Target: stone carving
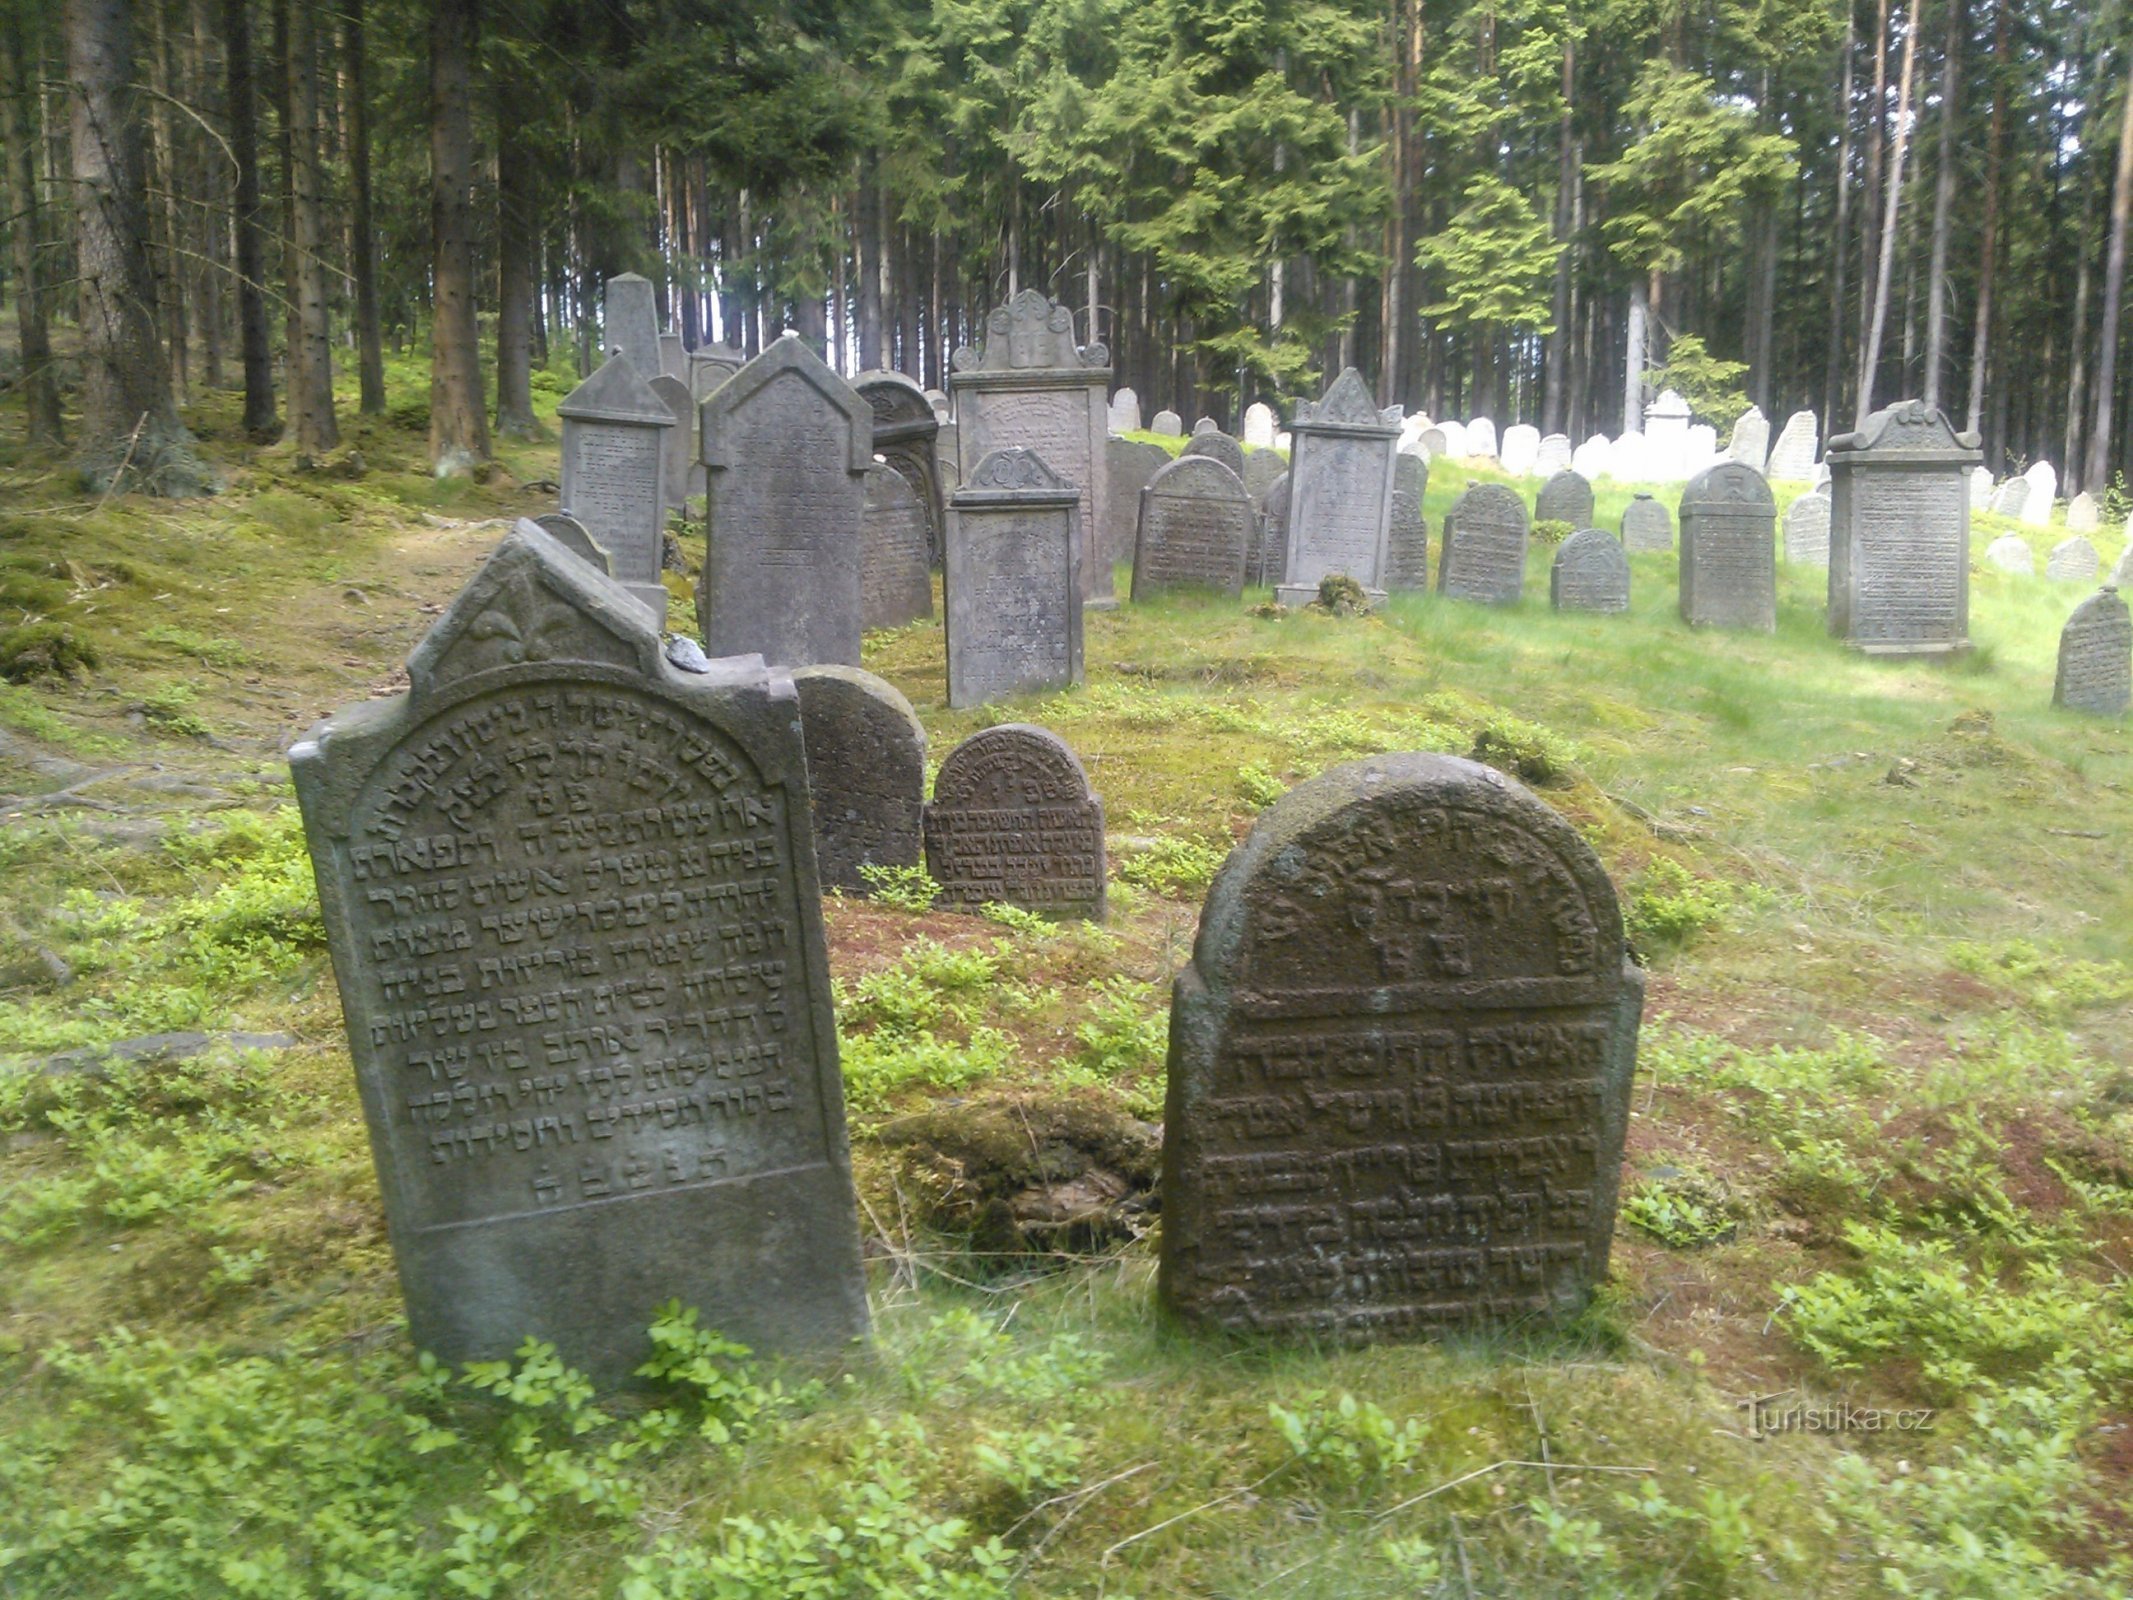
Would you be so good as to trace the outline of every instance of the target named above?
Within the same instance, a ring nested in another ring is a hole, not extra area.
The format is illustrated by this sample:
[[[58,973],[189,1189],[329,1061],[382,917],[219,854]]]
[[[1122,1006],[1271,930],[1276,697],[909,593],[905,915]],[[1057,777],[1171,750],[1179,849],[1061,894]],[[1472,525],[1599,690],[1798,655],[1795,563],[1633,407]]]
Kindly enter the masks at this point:
[[[608,279],[605,285],[602,320],[604,346],[629,360],[637,376],[646,383],[663,372],[655,288],[649,280],[632,272]]]
[[[2095,580],[2100,569],[2100,559],[2093,545],[2086,538],[2076,535],[2061,542],[2052,549],[2046,559],[2045,576],[2052,581],[2088,583]]]
[[[1416,436],[1416,448],[1427,462],[1443,458],[1448,452],[1447,437],[1441,428],[1432,426],[1420,430]]]
[[[1775,503],[1767,482],[1752,469],[1729,460],[1711,468],[1687,485],[1680,503],[1680,614],[1692,625],[1775,631]]]
[[[2010,532],[2002,535],[1991,542],[1985,552],[1985,560],[2000,571],[2027,577],[2035,576],[2035,557],[2028,543],[2019,535]]]
[[[1769,460],[1770,448],[1770,423],[1758,407],[1752,406],[1735,423],[1726,453],[1730,459],[1751,467],[1759,473],[1763,473]]]
[[[2056,706],[2108,717],[2124,717],[2133,701],[2133,620],[2126,601],[2114,587],[2107,585],[2076,608],[2061,634],[2053,701]]]
[[[1858,431],[1830,438],[1825,456],[1832,475],[1829,504],[1828,630],[1853,647],[1874,654],[1927,654],[1966,650],[1969,588],[1969,470],[1980,462],[1977,435],[1958,433],[1943,413],[1915,399],[1886,406],[1868,418]]]
[[[949,705],[961,709],[1016,693],[1065,687],[1083,680],[1082,541],[1079,493],[1031,449],[1004,449],[988,455],[951,499],[945,574],[946,646]]]
[[[802,720],[819,878],[822,888],[871,893],[863,868],[918,867],[922,858],[921,816],[924,798],[927,742],[925,732],[907,699],[888,682],[856,668],[813,665],[793,672]]]
[[[861,624],[865,631],[897,627],[932,616],[932,592],[926,519],[916,491],[899,470],[883,462],[874,462],[865,472],[860,536]]]
[[[664,440],[677,425],[671,411],[627,358],[617,354],[573,390],[557,407],[562,427],[560,509],[576,518],[610,557],[612,575],[664,625],[668,597],[661,580],[666,512]]]
[[[1214,456],[1196,456],[1188,452],[1157,471],[1142,492],[1138,534],[1133,563],[1132,594],[1136,601],[1172,588],[1210,588],[1238,596],[1243,589],[1253,510],[1240,478]]]
[[[1791,414],[1768,458],[1767,475],[1770,480],[1793,482],[1812,482],[1816,465],[1819,436],[1818,422],[1813,410],[1801,410]]]
[[[923,389],[903,374],[885,370],[862,374],[852,386],[872,410],[872,451],[900,473],[915,491],[925,523],[928,566],[940,565],[945,526],[944,496],[938,462],[940,421]]]
[[[1538,492],[1534,512],[1534,521],[1550,520],[1567,523],[1575,530],[1592,525],[1594,513],[1594,492],[1590,482],[1574,470],[1565,469],[1550,477]]]
[[[1784,520],[1784,558],[1787,562],[1826,568],[1830,561],[1831,533],[1831,506],[1828,494],[1816,491],[1797,496],[1788,506]]]
[[[1393,496],[1383,585],[1389,591],[1423,592],[1429,589],[1427,523],[1423,508],[1428,483],[1428,467],[1424,458],[1404,453],[1396,458]]]
[[[1506,473],[1515,476],[1528,476],[1533,474],[1542,436],[1537,428],[1527,424],[1513,424],[1504,430],[1501,443],[1501,466]]]
[[[552,513],[533,519],[535,524],[566,549],[592,565],[604,576],[612,576],[612,563],[608,552],[592,539],[582,523],[565,513]]]
[[[1244,460],[1243,483],[1256,511],[1262,506],[1267,492],[1275,480],[1287,472],[1287,460],[1280,452],[1269,449],[1247,449]]]
[[[1516,604],[1522,593],[1529,525],[1521,497],[1504,484],[1477,483],[1461,494],[1447,513],[1437,583],[1438,592],[1454,598],[1497,604]]]
[[[1550,572],[1550,596],[1553,609],[1613,613],[1626,612],[1629,606],[1630,570],[1625,551],[1614,537],[1597,528],[1586,528],[1575,533],[1559,547]]]
[[[973,912],[990,903],[1005,903],[1053,917],[1104,920],[1106,865],[1103,807],[1072,748],[1049,730],[1028,724],[1004,724],[977,732],[954,749],[942,764],[923,822],[928,872],[941,887],[940,905]]]
[[[1470,454],[1466,425],[1453,419],[1438,424],[1437,429],[1445,441],[1444,448],[1440,454],[1448,455],[1456,459],[1464,459]]]
[[[1356,368],[1347,368],[1317,404],[1300,404],[1290,429],[1294,440],[1290,471],[1287,564],[1281,587],[1306,591],[1295,604],[1314,598],[1321,579],[1333,572],[1349,576],[1368,589],[1380,589],[1388,535],[1400,408],[1378,409]]]
[[[1632,552],[1671,551],[1674,547],[1674,532],[1672,518],[1667,508],[1647,491],[1637,491],[1621,519],[1621,540],[1626,550]]]

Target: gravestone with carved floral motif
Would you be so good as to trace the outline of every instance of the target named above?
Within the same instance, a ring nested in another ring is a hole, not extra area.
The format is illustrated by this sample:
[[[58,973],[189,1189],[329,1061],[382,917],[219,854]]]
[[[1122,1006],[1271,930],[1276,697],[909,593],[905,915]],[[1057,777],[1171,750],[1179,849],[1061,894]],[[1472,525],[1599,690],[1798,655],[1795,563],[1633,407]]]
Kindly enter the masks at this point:
[[[872,451],[908,480],[916,495],[925,523],[928,566],[939,566],[945,530],[945,502],[936,453],[941,423],[923,389],[905,375],[891,370],[864,373],[852,383],[855,390],[868,404],[873,414]]]
[[[942,763],[924,818],[927,871],[940,887],[939,905],[974,913],[1001,902],[1052,917],[1104,920],[1106,901],[1106,857],[1103,807],[1074,751],[1052,731],[1029,724],[1002,724],[980,731],[957,746]]]
[[[664,625],[668,597],[661,580],[667,501],[665,460],[669,438],[679,425],[670,409],[628,359],[617,353],[578,386],[557,406],[561,429],[561,511],[576,518],[592,540],[609,554],[613,576]]]
[[[948,702],[952,708],[966,708],[1014,694],[1067,687],[1083,680],[1082,528],[1080,495],[1033,450],[1009,447],[986,456],[950,500],[944,585]]]
[[[1277,598],[1284,604],[1305,604],[1315,598],[1323,577],[1344,574],[1371,591],[1381,591],[1389,535],[1401,407],[1378,408],[1357,369],[1346,368],[1316,404],[1299,404],[1293,422],[1285,573],[1280,577]]]
[[[1679,505],[1680,543],[1679,607],[1682,618],[1693,626],[1709,626],[1774,632],[1776,621],[1776,513],[1774,497],[1761,474],[1741,463],[1726,461],[1706,470],[1686,486]]]
[[[1831,474],[1828,505],[1828,632],[1857,650],[1876,655],[1928,655],[1968,649],[1970,507],[1969,472],[1982,461],[1977,434],[1959,433],[1943,413],[1915,399],[1884,406],[1853,432],[1830,438],[1825,455]]]

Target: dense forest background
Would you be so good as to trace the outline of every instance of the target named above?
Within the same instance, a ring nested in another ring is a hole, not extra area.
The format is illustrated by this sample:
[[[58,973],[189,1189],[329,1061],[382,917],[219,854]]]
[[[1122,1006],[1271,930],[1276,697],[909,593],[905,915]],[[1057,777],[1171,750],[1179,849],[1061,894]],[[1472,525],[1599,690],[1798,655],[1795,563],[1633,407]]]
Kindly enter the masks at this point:
[[[749,353],[792,326],[848,371],[890,364],[933,386],[994,304],[1030,285],[1066,302],[1145,403],[1234,423],[1252,399],[1288,404],[1354,363],[1387,403],[1583,435],[1621,432],[1663,382],[1723,429],[1751,401],[1776,418],[1806,405],[1838,432],[1873,404],[1918,393],[1982,433],[1995,469],[2053,459],[2066,489],[2104,489],[2133,453],[2120,309],[2133,159],[2133,21],[2111,0],[839,0],[0,0],[8,248],[1,264],[20,339],[6,377],[27,387],[30,427],[56,440],[63,424],[53,330],[80,329],[78,453],[93,480],[194,487],[180,407],[202,387],[242,386],[252,435],[334,448],[334,370],[355,370],[363,410],[386,407],[381,349],[429,342],[431,457],[444,472],[478,464],[497,429],[532,429],[531,375],[566,357],[594,365],[602,280],[640,270],[691,346],[721,340]]]

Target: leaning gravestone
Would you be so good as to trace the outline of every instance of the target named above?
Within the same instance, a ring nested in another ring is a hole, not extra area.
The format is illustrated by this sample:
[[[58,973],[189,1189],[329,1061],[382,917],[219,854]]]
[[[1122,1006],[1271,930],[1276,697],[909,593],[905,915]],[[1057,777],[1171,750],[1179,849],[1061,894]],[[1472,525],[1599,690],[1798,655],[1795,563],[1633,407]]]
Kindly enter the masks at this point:
[[[862,626],[861,530],[865,472],[873,461],[871,408],[803,340],[788,332],[715,392],[701,407],[701,450],[710,475],[707,558],[697,603],[705,647],[713,654],[760,653],[774,665],[858,664]]]
[[[531,1336],[605,1387],[626,1383],[652,1350],[645,1330],[662,1304],[679,1297],[723,1332],[767,1352],[832,1348],[867,1331],[867,1316],[798,709],[792,681],[751,656],[711,662],[700,676],[676,670],[633,598],[528,523],[520,522],[410,656],[408,694],[338,714],[309,732],[290,754],[413,1341],[446,1363],[507,1359]]]
[[[1004,724],[977,732],[954,749],[943,763],[923,819],[927,870],[940,887],[939,904],[972,912],[1000,902],[1053,917],[1104,920],[1106,873],[1104,813],[1076,754],[1057,734],[1030,724]]]
[[[2095,496],[2085,490],[2068,501],[2066,524],[2071,533],[2096,532],[2100,525],[2100,510]]]
[[[2126,602],[2116,588],[2108,584],[2076,608],[2061,634],[2053,705],[2109,717],[2124,717],[2133,701],[2133,619]]]
[[[1107,410],[1107,427],[1112,434],[1140,431],[1142,424],[1140,404],[1136,391],[1129,387],[1122,387],[1111,396]]]
[[[1790,563],[1828,568],[1830,560],[1831,534],[1831,503],[1828,494],[1819,490],[1797,496],[1788,507],[1783,521],[1784,559]]]
[[[1674,547],[1674,533],[1671,513],[1647,491],[1637,491],[1621,519],[1621,541],[1626,551],[1634,552],[1671,551]]]
[[[1727,454],[1730,459],[1751,467],[1759,473],[1764,471],[1769,458],[1770,432],[1768,420],[1758,407],[1752,406],[1735,423],[1730,439]]]
[[[1287,532],[1289,505],[1289,476],[1285,471],[1275,479],[1263,499],[1248,548],[1246,565],[1247,583],[1256,586],[1279,585],[1286,566]]]
[[[1550,477],[1543,485],[1537,496],[1534,514],[1535,521],[1559,521],[1576,530],[1590,526],[1594,515],[1594,491],[1589,481],[1575,471],[1566,468]]]
[[[1613,613],[1626,612],[1629,606],[1630,570],[1626,554],[1614,537],[1597,528],[1587,528],[1573,534],[1559,548],[1550,569],[1550,596],[1553,609]]]
[[[1605,1274],[1614,1223],[1643,991],[1608,874],[1573,826],[1510,778],[1461,758],[1405,753],[1349,763],[1297,788],[1264,814],[1214,882],[1189,964],[1174,983],[1168,1064],[1159,1299],[1172,1314],[1228,1330],[1350,1342],[1428,1335],[1575,1312]]]
[[[862,374],[852,385],[872,411],[872,451],[900,473],[915,491],[925,523],[927,560],[932,567],[940,563],[945,525],[944,497],[936,452],[941,424],[923,388],[903,374],[885,370]]]
[[[2032,487],[2028,479],[2020,476],[2008,480],[1995,490],[1989,508],[1992,514],[2020,518],[2031,495]]]
[[[664,626],[668,596],[661,579],[667,503],[664,472],[665,438],[678,426],[672,412],[627,359],[618,352],[557,406],[562,427],[560,508],[582,524],[591,538],[609,554],[614,579],[651,611],[657,625]]]
[[[631,364],[639,378],[647,382],[664,372],[654,285],[639,274],[627,273],[608,279],[605,285],[602,328],[604,346],[620,352]]]
[[[884,462],[874,462],[865,472],[860,535],[861,625],[864,631],[897,627],[932,616],[932,595],[926,518],[916,492],[900,471]]]
[[[1253,512],[1241,480],[1218,459],[1186,453],[1157,471],[1142,492],[1138,531],[1132,568],[1132,597],[1137,601],[1174,588],[1214,589],[1234,597],[1242,593]]]
[[[1512,424],[1504,430],[1501,446],[1501,466],[1507,474],[1520,477],[1532,475],[1539,450],[1541,435],[1536,427],[1526,424]]]
[[[945,578],[945,631],[949,706],[960,710],[1012,694],[1079,684],[1083,676],[1082,540],[1079,493],[1031,449],[1004,449],[987,456],[950,501]]]
[[[1533,474],[1546,478],[1572,466],[1573,444],[1566,435],[1558,433],[1544,436],[1539,442],[1531,470]]]
[[[1173,461],[1173,456],[1160,446],[1115,437],[1106,440],[1106,470],[1107,494],[1098,546],[1090,558],[1114,562],[1133,560],[1138,533],[1141,492],[1159,471]]]
[[[675,419],[675,427],[663,436],[662,465],[664,493],[668,508],[680,508],[689,495],[691,466],[695,464],[695,404],[685,382],[662,373],[647,383]]]
[[[1216,460],[1230,470],[1242,483],[1245,453],[1241,444],[1210,424],[1196,430],[1180,452],[1180,456],[1199,456]]]
[[[1157,412],[1151,422],[1149,430],[1161,436],[1180,437],[1184,433],[1182,419],[1176,411],[1165,409]]]
[[[2030,546],[2022,537],[2011,532],[2000,536],[1990,543],[1985,552],[1985,560],[2000,571],[2027,577],[2035,576],[2035,558]]]
[[[1450,597],[1496,604],[1516,604],[1522,593],[1529,526],[1523,500],[1506,485],[1479,482],[1462,493],[1447,513],[1437,581],[1438,592]]]
[[[604,576],[612,576],[612,563],[608,552],[591,538],[583,523],[565,513],[552,513],[533,519],[535,525],[570,552],[593,566]]]
[[[2077,535],[2061,542],[2047,555],[2044,575],[2051,581],[2074,582],[2089,582],[2095,579],[2100,569],[2100,558],[2090,541]]]
[[[1709,469],[1687,485],[1680,504],[1680,614],[1691,625],[1775,631],[1775,503],[1766,481],[1752,469],[1729,460]]]
[[[1254,402],[1245,411],[1243,442],[1247,447],[1270,451],[1273,447],[1278,429],[1276,416],[1272,409],[1263,402]]]
[[[1858,431],[1830,438],[1825,457],[1831,472],[1827,627],[1831,635],[1869,654],[1934,654],[1968,648],[1969,550],[1969,470],[1980,461],[1976,434],[1959,434],[1941,411],[1912,400],[1889,405],[1866,419]]]
[[[1792,413],[1768,457],[1767,475],[1770,480],[1808,482],[1814,478],[1819,430],[1815,413],[1809,409]]]
[[[1394,488],[1383,586],[1391,592],[1422,592],[1428,589],[1427,522],[1423,510],[1429,471],[1423,458],[1403,453],[1396,458]]]
[[[871,893],[864,868],[916,868],[922,857],[921,819],[925,784],[927,736],[908,701],[894,686],[858,668],[814,665],[794,671],[809,777],[819,881],[822,888]]]
[[[1400,408],[1378,409],[1356,368],[1346,368],[1317,404],[1300,404],[1292,424],[1287,563],[1277,598],[1284,604],[1309,603],[1323,578],[1336,572],[1354,579],[1366,589],[1380,591],[1389,527]]]

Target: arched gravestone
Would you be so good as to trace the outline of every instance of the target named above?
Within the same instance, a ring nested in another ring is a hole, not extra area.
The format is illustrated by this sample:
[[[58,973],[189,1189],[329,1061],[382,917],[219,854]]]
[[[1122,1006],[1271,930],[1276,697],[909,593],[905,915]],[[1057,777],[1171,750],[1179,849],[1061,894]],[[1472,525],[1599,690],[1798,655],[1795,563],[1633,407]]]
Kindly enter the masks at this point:
[[[1278,431],[1278,421],[1272,408],[1262,402],[1253,402],[1245,411],[1243,443],[1251,449],[1272,450]]]
[[[1970,515],[1968,473],[1980,460],[1977,434],[1959,434],[1943,413],[1914,399],[1890,405],[1868,417],[1857,431],[1830,438],[1825,455],[1830,472],[1827,627],[1831,635],[1868,654],[1941,654],[1968,649]]]
[[[1286,565],[1287,526],[1289,507],[1289,475],[1284,471],[1268,488],[1255,523],[1253,539],[1247,550],[1247,583],[1257,586],[1277,585]]]
[[[1674,534],[1672,518],[1666,507],[1647,491],[1637,491],[1621,519],[1621,541],[1626,551],[1637,552],[1669,551],[1674,548]]]
[[[507,1359],[527,1336],[542,1338],[602,1386],[624,1383],[651,1352],[645,1330],[660,1305],[676,1296],[760,1351],[833,1348],[868,1327],[797,702],[791,681],[754,658],[722,659],[695,676],[667,664],[658,634],[627,594],[529,523],[518,523],[408,659],[409,693],[342,712],[309,732],[290,755],[413,1340],[448,1363]]]
[[[576,518],[563,513],[552,513],[533,519],[536,526],[573,554],[586,561],[604,576],[612,576],[611,559],[607,551],[591,538],[584,526]]]
[[[917,493],[898,469],[877,461],[865,473],[860,541],[862,629],[869,630],[897,627],[932,616],[928,528]]]
[[[961,709],[1016,693],[1070,686],[1083,678],[1082,545],[1078,494],[1034,450],[1008,449],[989,454],[950,500],[945,576],[945,638],[949,705]]]
[[[1485,417],[1476,417],[1466,424],[1466,452],[1470,457],[1496,460],[1498,454],[1498,444],[1496,428],[1492,419]]]
[[[905,375],[890,370],[863,373],[852,385],[872,411],[872,450],[905,478],[915,491],[924,520],[928,566],[939,566],[945,529],[945,509],[936,453],[940,423],[923,389]]]
[[[2108,584],[2076,608],[2061,634],[2053,700],[2055,706],[2111,717],[2124,717],[2133,701],[2133,618],[2125,599]]]
[[[1106,865],[1103,809],[1074,750],[1050,730],[1027,724],[1002,724],[970,736],[943,761],[924,819],[927,870],[941,888],[939,905],[974,912],[996,901],[1054,917],[1104,920]]]
[[[1575,1310],[1606,1271],[1644,986],[1628,955],[1614,889],[1594,853],[1563,818],[1501,773],[1455,757],[1398,753],[1343,765],[1295,790],[1266,812],[1214,881],[1190,962],[1173,986],[1165,1127],[1160,1299],[1176,1315],[1238,1331],[1356,1341],[1424,1335]]]
[[[2040,459],[2029,466],[2023,475],[2031,487],[2019,513],[2023,525],[2040,527],[2047,526],[2057,498],[2058,480],[2055,468],[2049,461]]]
[[[604,347],[620,352],[630,362],[638,377],[647,382],[663,372],[654,285],[639,274],[627,273],[608,279],[604,287],[602,330]]]
[[[1522,477],[1532,475],[1538,455],[1541,436],[1538,428],[1528,424],[1512,424],[1504,430],[1501,442],[1500,464],[1507,474]]]
[[[1275,480],[1287,472],[1287,460],[1281,453],[1271,448],[1259,449],[1255,448],[1246,450],[1244,461],[1243,483],[1256,511],[1263,506],[1266,495]]]
[[[1171,437],[1181,437],[1184,431],[1182,419],[1178,413],[1169,409],[1165,409],[1157,411],[1150,424],[1150,431],[1162,436]]]
[[[663,436],[662,455],[663,486],[667,507],[680,508],[688,497],[691,467],[696,458],[695,439],[695,404],[685,382],[662,373],[647,383],[675,419],[675,427]]]
[[[688,360],[690,389],[693,399],[699,404],[745,365],[745,358],[739,350],[722,344],[712,344],[690,352]]]
[[[557,409],[562,426],[560,510],[575,517],[610,556],[612,575],[664,625],[668,598],[661,579],[667,504],[664,466],[665,440],[677,426],[673,414],[626,357],[617,353],[562,400]]]
[[[1438,592],[1449,597],[1498,604],[1514,604],[1521,598],[1529,528],[1524,504],[1518,495],[1506,485],[1479,483],[1462,493],[1447,513],[1437,581]]]
[[[2100,559],[2093,545],[2084,537],[2077,535],[2062,541],[2052,549],[2046,560],[2045,573],[2048,580],[2067,582],[2089,582],[2095,579],[2100,569]]]
[[[1253,512],[1242,482],[1217,458],[1184,454],[1157,471],[1141,494],[1139,528],[1133,564],[1132,595],[1137,600],[1179,587],[1214,589],[1235,596],[1242,593]]]
[[[1534,512],[1534,521],[1555,521],[1568,523],[1574,530],[1592,526],[1595,501],[1592,485],[1581,474],[1567,468],[1554,474],[1544,483],[1537,496]]]
[[[1428,588],[1428,561],[1427,522],[1422,509],[1427,492],[1428,465],[1421,457],[1403,453],[1396,457],[1392,508],[1388,536],[1385,577],[1386,590],[1396,592],[1423,592]]]
[[[1571,466],[1573,450],[1572,443],[1565,434],[1546,434],[1538,443],[1532,470],[1534,474],[1548,477]]]
[[[1729,461],[1714,466],[1689,483],[1680,502],[1680,613],[1690,625],[1739,628],[1775,631],[1775,501],[1765,480],[1751,468]]]
[[[926,734],[907,699],[889,683],[856,668],[815,665],[794,671],[807,761],[819,879],[822,887],[864,894],[872,890],[863,873],[864,867],[917,867],[922,853],[921,818],[925,786]]]
[[[1123,387],[1111,396],[1107,409],[1107,427],[1113,434],[1139,431],[1142,424],[1140,404],[1136,391],[1129,387]]]
[[[774,665],[858,664],[862,626],[860,530],[864,474],[872,462],[872,410],[800,338],[787,333],[713,393],[701,408],[701,450],[709,474],[708,553],[697,602],[705,647],[712,655],[758,652]]]
[[[1303,603],[1315,597],[1320,581],[1329,574],[1342,573],[1370,589],[1380,589],[1389,526],[1400,407],[1379,410],[1356,368],[1346,368],[1318,403],[1299,405],[1293,424],[1286,570],[1280,581],[1283,603]]]
[[[1554,609],[1616,613],[1628,611],[1631,573],[1625,552],[1614,537],[1595,527],[1576,532],[1559,547],[1550,569],[1550,599]]]
[[[1791,563],[1824,567],[1829,566],[1831,546],[1831,503],[1828,494],[1820,490],[1796,496],[1787,508],[1784,521],[1784,559]]]
[[[2000,571],[2027,577],[2035,576],[2035,561],[2034,554],[2026,541],[2019,535],[2010,532],[2000,536],[1990,543],[1985,552],[1985,560]]]
[[[1242,482],[1245,454],[1241,443],[1211,426],[1195,432],[1180,452],[1180,456],[1206,457],[1215,460],[1224,466]]]
[[[2070,533],[2084,533],[2097,531],[2100,526],[2100,508],[2096,497],[2087,490],[2075,495],[2067,502],[2066,525]]]

